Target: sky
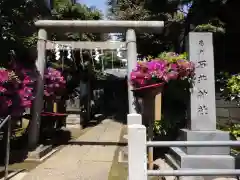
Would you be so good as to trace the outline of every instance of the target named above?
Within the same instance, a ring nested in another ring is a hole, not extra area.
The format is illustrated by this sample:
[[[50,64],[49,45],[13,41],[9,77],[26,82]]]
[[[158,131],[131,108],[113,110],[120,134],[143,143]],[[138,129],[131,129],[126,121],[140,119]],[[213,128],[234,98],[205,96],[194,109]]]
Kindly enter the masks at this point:
[[[77,0],[77,2],[86,4],[88,6],[94,6],[98,9],[100,9],[105,15],[106,13],[107,8],[106,4],[106,0]]]

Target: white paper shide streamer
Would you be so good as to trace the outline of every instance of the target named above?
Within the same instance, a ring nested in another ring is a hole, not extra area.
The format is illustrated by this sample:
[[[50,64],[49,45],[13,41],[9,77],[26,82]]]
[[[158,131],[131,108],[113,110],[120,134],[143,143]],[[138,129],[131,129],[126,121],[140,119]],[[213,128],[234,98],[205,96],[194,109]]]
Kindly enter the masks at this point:
[[[55,47],[55,59],[58,61],[60,58],[60,49],[58,44],[56,44]]]
[[[72,60],[72,50],[70,46],[67,46],[67,58],[70,60]]]

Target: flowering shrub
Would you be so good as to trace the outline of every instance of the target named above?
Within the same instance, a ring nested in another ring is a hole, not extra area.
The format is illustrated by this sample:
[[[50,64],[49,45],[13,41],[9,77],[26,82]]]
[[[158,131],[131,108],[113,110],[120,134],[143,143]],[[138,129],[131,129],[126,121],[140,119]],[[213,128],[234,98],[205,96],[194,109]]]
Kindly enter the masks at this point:
[[[13,68],[14,71],[20,80],[21,82],[20,91],[19,89],[18,93],[21,98],[21,101],[24,108],[30,108],[34,99],[33,92],[33,90],[36,84],[36,75],[35,71],[31,68],[31,69],[26,68],[18,64],[16,64]]]
[[[187,61],[184,55],[179,55],[175,53],[169,53],[159,58],[153,59],[149,61],[143,62],[138,62],[137,66],[131,73],[130,81],[135,88],[143,87],[149,85],[159,83],[166,83],[170,81],[171,80],[184,79],[188,79],[193,77],[194,73],[194,66],[192,62]]]
[[[12,107],[13,103],[13,96],[15,96],[16,88],[20,83],[19,79],[17,78],[13,72],[6,70],[8,69],[2,68],[0,70],[0,98],[1,102],[0,107],[0,116],[3,116],[8,114],[10,108]]]
[[[19,115],[24,112],[25,108],[30,107],[32,103],[33,98],[32,93],[33,88],[29,85],[33,83],[33,82],[27,74],[22,74],[22,76],[23,80],[21,82],[21,80],[14,71],[3,68],[0,68],[0,102],[1,100],[0,109],[0,116],[3,117],[9,114],[13,115],[14,116]]]
[[[3,117],[9,114],[15,116],[21,115],[25,110],[25,108],[30,108],[34,99],[33,92],[36,80],[36,76],[35,72],[31,69],[27,69],[18,64],[12,64],[12,69],[0,68],[0,102],[1,100],[0,109],[0,117]],[[44,79],[45,77],[44,93],[45,97],[55,98],[55,96],[59,94],[65,87],[66,82],[60,71],[52,68],[48,68],[45,72]]]
[[[66,83],[66,82],[60,71],[57,70],[53,68],[49,67],[48,67],[45,72],[44,79],[45,77],[44,92],[44,96],[50,98],[54,98],[58,95],[65,89]]]

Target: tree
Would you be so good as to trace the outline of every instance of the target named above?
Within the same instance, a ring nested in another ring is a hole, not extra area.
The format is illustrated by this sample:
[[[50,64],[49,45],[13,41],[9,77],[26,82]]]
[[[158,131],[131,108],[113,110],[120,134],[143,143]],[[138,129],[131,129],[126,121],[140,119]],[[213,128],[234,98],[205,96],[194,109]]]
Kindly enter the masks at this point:
[[[142,34],[138,36],[138,49],[140,54],[149,55],[147,54],[156,55],[160,52],[173,49],[176,49],[177,44],[176,40],[181,29],[184,18],[184,13],[180,11],[180,7],[187,2],[173,1],[167,1],[169,0],[159,1],[155,0],[151,1],[137,0],[139,1],[127,0],[118,0],[117,2],[114,0],[108,0],[109,12],[109,19],[126,20],[159,20],[165,22],[165,29],[163,35]]]
[[[238,72],[238,66],[239,62],[236,58],[238,55],[238,47],[234,45],[240,41],[240,37],[238,32],[240,31],[240,22],[234,17],[239,17],[240,15],[238,8],[240,5],[240,1],[236,0],[213,0],[215,1],[207,0],[194,0],[185,19],[185,29],[183,37],[187,35],[189,31],[197,30],[198,31],[208,31],[213,32],[214,36],[215,63],[217,71],[223,70],[224,71]]]
[[[0,4],[0,17],[1,15],[0,24],[0,34],[1,32],[0,40],[0,44],[3,49],[1,50],[2,56],[1,64],[6,65],[8,58],[8,54],[11,48],[19,52],[23,51],[23,47],[27,48],[32,45],[36,41],[31,41],[31,36],[37,31],[34,25],[34,21],[39,18],[49,13],[49,12],[43,1],[37,0],[39,1],[27,0],[20,0],[13,3],[7,0],[3,0]]]
[[[236,0],[177,0],[173,1],[167,0],[160,1],[156,0],[148,1],[140,0],[136,1],[130,0],[108,0],[109,10],[109,19],[132,20],[158,20],[166,22],[163,34],[159,36],[148,34],[138,35],[138,49],[139,53],[144,54],[156,55],[158,53],[162,51],[168,51],[185,52],[185,38],[190,31],[207,32],[212,32],[214,36],[215,66],[217,70],[225,69],[236,72],[238,71],[237,66],[231,65],[239,62],[235,58],[238,53],[238,47],[232,45],[240,41],[240,37],[238,33],[240,30],[240,23],[234,18],[240,16],[239,11],[237,10],[240,5],[240,1]]]
[[[78,3],[73,4],[70,0],[55,0],[54,3],[54,7],[52,11],[52,18],[58,20],[98,20],[102,19],[103,16],[101,12],[97,9],[93,7],[87,7],[86,5]],[[100,39],[102,35],[98,34],[82,33],[83,34],[77,33],[66,33],[65,36],[66,34],[65,38],[63,35],[60,40],[68,40],[95,41]],[[55,39],[59,39],[56,36]]]

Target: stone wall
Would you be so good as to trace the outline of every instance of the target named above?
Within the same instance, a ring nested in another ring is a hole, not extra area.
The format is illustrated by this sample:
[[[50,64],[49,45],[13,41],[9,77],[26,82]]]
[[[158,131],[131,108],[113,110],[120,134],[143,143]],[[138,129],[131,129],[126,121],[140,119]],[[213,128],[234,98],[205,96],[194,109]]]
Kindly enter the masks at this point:
[[[218,123],[223,124],[224,124],[231,121],[235,123],[240,123],[240,107],[236,105],[238,104],[233,102],[227,101],[226,102],[223,98],[222,99],[218,93],[216,95],[216,111],[217,119]]]

